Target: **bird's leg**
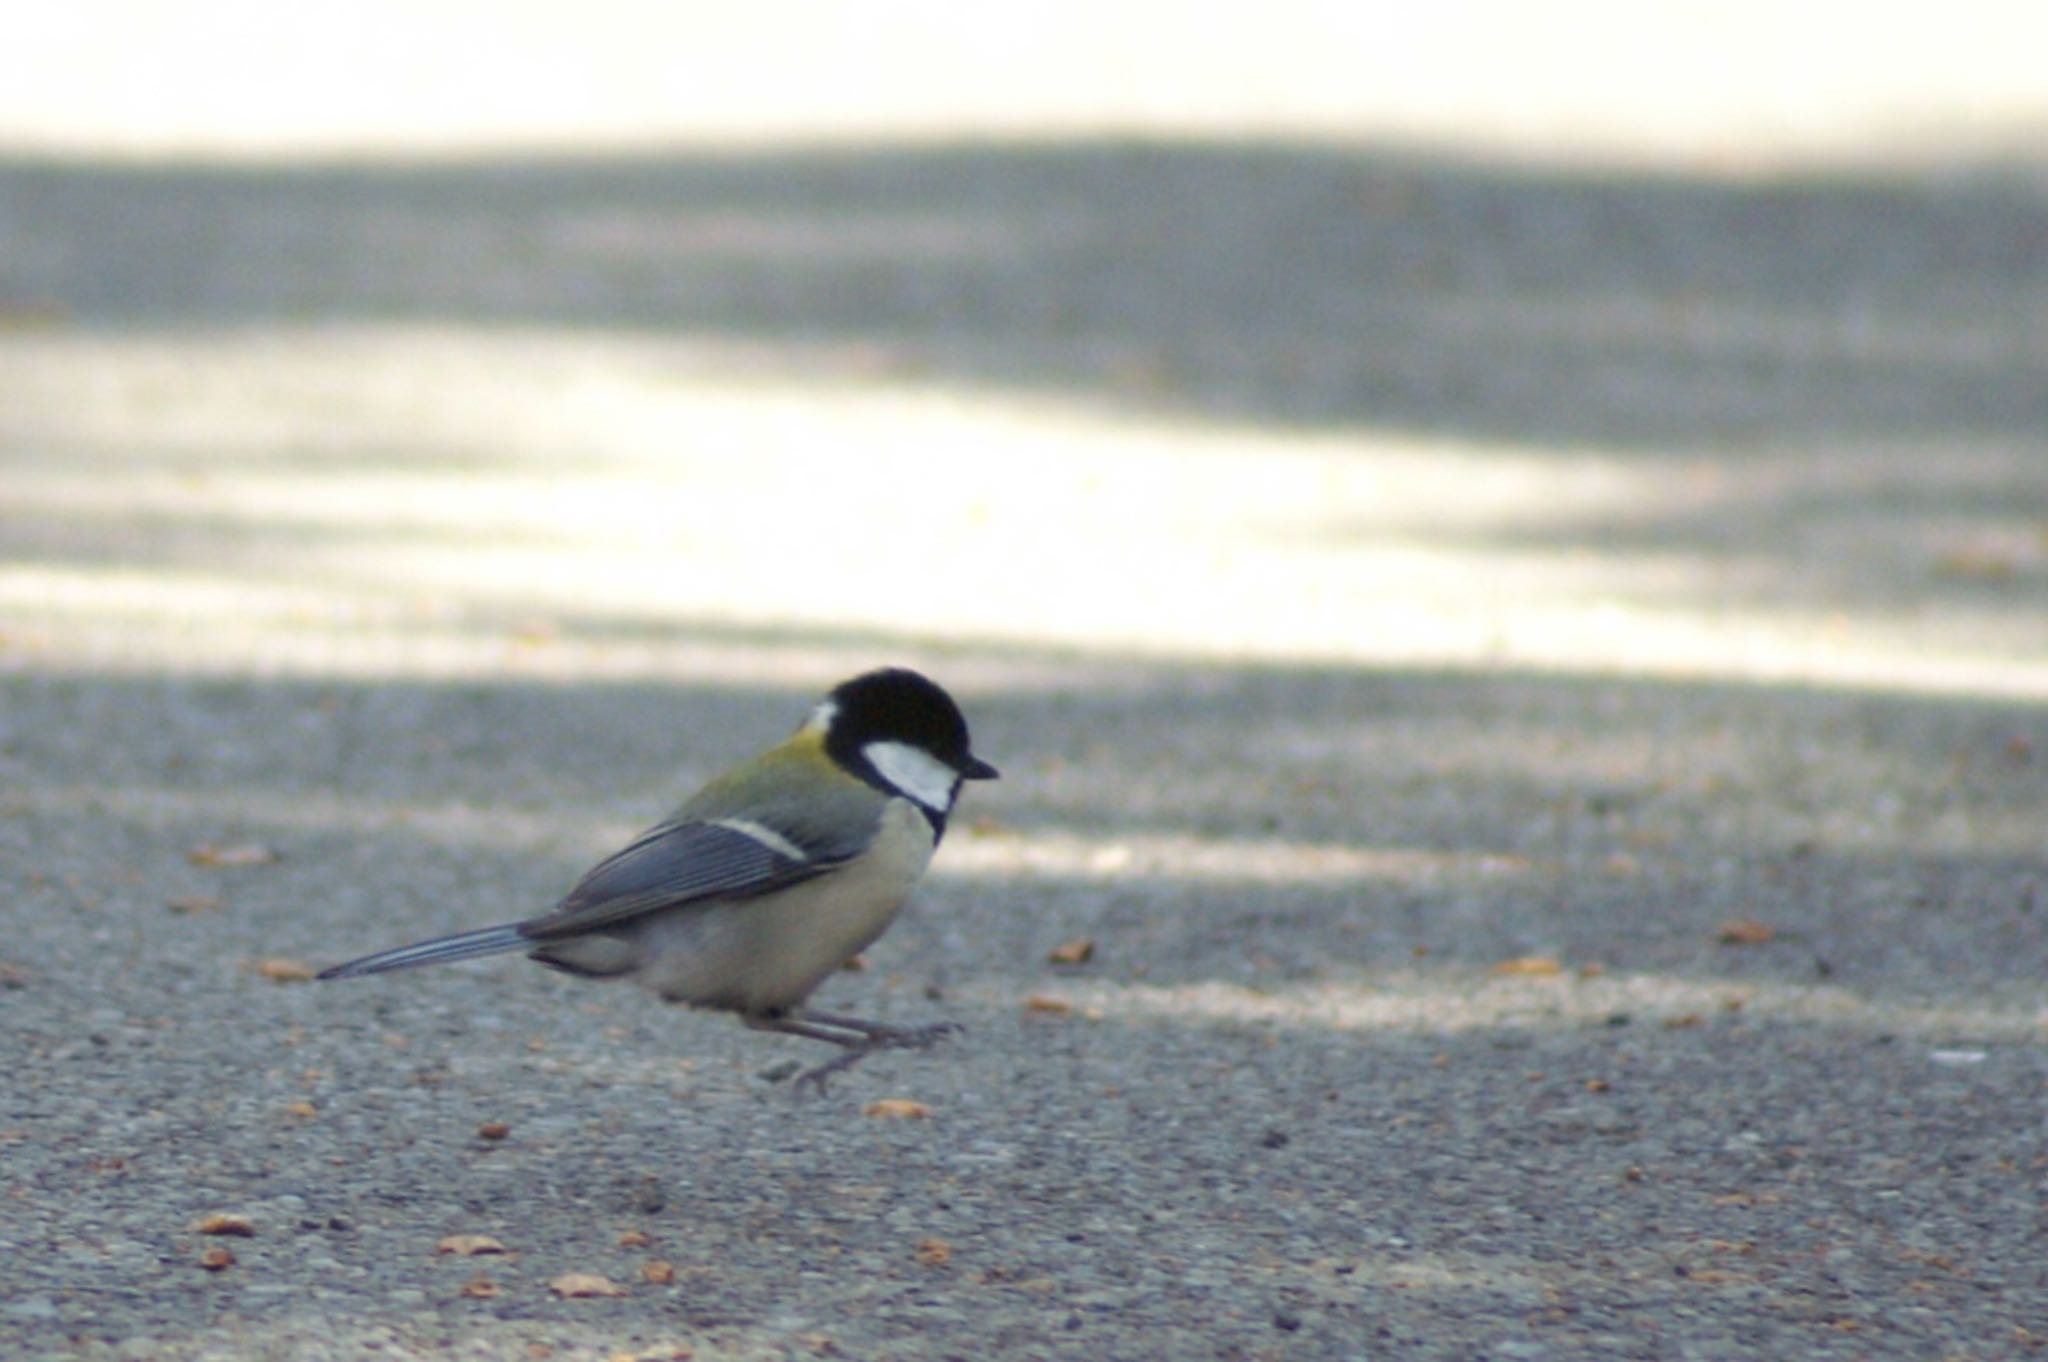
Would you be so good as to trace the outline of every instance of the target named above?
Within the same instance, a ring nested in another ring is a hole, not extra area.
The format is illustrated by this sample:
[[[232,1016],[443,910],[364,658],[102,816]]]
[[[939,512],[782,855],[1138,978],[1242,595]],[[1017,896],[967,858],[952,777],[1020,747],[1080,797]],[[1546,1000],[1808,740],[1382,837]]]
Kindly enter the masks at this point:
[[[805,1021],[858,1033],[865,1038],[869,1049],[924,1049],[947,1035],[963,1030],[957,1023],[943,1022],[919,1027],[896,1027],[846,1016],[807,1009],[798,1014]]]
[[[887,1049],[925,1049],[949,1033],[962,1029],[954,1022],[913,1028],[900,1028],[840,1015],[807,1010],[793,1014],[785,1013],[748,1016],[742,1019],[748,1027],[820,1040],[841,1046],[845,1052],[827,1063],[798,1075],[796,1087],[811,1086],[822,1094],[830,1077],[853,1066],[873,1051]]]

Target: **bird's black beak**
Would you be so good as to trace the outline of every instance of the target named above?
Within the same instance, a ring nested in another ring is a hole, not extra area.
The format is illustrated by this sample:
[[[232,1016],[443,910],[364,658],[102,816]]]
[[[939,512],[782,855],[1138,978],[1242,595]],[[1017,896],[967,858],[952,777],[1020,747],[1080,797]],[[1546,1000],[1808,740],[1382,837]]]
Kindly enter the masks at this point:
[[[999,771],[991,765],[970,755],[960,769],[961,776],[967,780],[993,780],[999,778]]]

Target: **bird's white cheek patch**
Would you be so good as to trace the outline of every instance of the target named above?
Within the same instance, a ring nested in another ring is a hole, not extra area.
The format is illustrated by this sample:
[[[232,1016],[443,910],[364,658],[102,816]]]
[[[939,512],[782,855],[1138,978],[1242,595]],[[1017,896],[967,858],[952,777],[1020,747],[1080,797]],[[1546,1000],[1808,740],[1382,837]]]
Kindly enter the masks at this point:
[[[942,813],[950,809],[959,780],[958,775],[948,766],[920,748],[897,741],[882,741],[868,744],[862,749],[864,757],[888,782],[910,798],[930,809]]]

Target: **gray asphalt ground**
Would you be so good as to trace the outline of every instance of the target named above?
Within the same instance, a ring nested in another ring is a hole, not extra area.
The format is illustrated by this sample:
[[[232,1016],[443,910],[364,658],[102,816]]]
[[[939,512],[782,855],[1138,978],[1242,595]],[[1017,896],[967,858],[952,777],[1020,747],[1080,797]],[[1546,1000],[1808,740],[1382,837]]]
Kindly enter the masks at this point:
[[[8,563],[0,650],[0,1352],[8,1357],[2017,1358],[2048,1349],[2048,864],[2048,471],[2048,207],[2023,167],[1778,179],[1555,171],[1324,146],[1123,144],[300,171],[0,167],[0,543]],[[813,1099],[780,1080],[810,1049],[508,960],[333,985],[292,970],[534,910],[703,775],[784,733],[823,685],[874,660],[912,661],[956,688],[1003,783],[974,790],[919,902],[822,1005],[967,1031],[929,1054],[876,1056]],[[1297,473],[1298,440],[1338,504],[1314,527],[1250,498],[1226,535],[1203,508]],[[834,550],[763,586],[647,529],[671,513],[756,570],[836,523]],[[1066,470],[1034,403],[1157,441]],[[992,500],[957,524],[922,524],[925,488],[956,476]],[[901,431],[869,392],[936,446],[905,464],[872,462]],[[698,444],[686,479],[619,433]],[[623,1294],[564,1298],[549,1285],[580,1272]],[[437,1253],[457,1235],[490,1235],[504,1254]],[[703,469],[758,458],[772,487]],[[806,614],[846,578],[859,599]]]

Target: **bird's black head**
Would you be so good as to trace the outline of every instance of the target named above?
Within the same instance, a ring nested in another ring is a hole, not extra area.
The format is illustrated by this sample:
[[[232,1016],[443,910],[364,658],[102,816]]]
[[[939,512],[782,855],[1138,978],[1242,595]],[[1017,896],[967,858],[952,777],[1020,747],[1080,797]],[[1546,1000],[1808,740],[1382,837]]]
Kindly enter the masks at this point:
[[[958,706],[943,689],[917,672],[901,667],[868,672],[837,685],[821,704],[812,722],[824,721],[826,752],[840,765],[876,787],[914,800],[941,826],[963,780],[997,779],[997,769],[972,754],[967,724]]]

